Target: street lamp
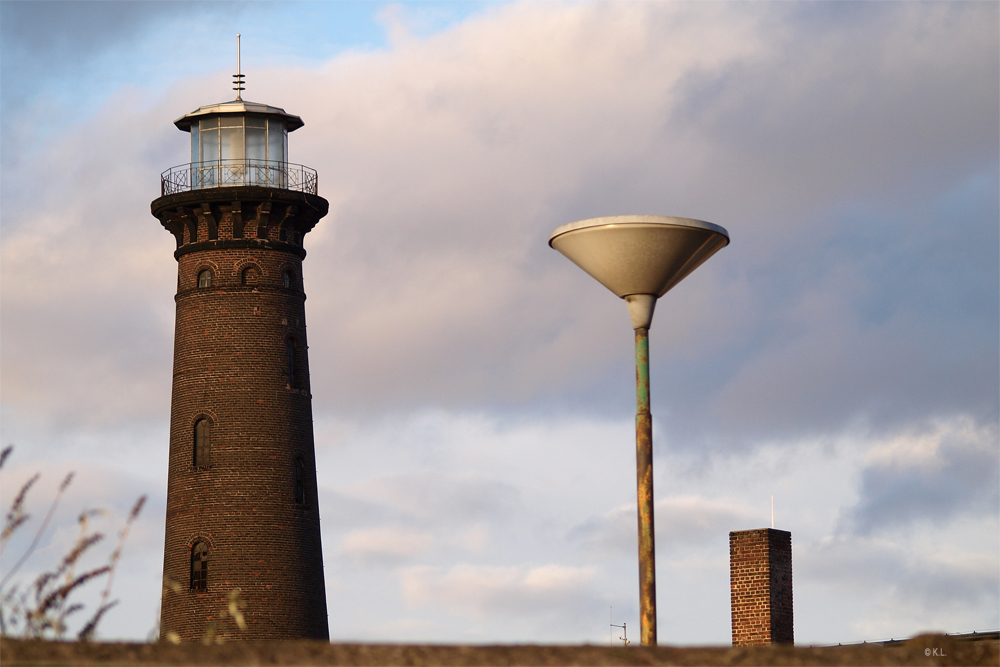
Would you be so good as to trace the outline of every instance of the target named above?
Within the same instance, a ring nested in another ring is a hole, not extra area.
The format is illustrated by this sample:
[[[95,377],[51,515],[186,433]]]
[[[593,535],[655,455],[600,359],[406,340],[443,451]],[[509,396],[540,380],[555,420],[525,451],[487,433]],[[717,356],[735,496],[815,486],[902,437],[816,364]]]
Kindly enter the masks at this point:
[[[657,300],[716,252],[729,243],[728,232],[720,226],[695,219],[648,215],[633,215],[596,218],[571,223],[554,230],[548,244],[564,255],[626,302],[635,335],[636,383],[637,408],[636,431],[641,644],[657,645],[652,460],[652,420],[650,411],[648,333]]]

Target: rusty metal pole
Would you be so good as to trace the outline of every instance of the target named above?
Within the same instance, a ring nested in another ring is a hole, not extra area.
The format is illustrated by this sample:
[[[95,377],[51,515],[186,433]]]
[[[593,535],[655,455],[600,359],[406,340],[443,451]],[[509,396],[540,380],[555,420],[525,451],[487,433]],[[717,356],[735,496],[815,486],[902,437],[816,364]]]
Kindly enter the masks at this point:
[[[704,221],[666,216],[640,215],[636,216],[613,216],[577,221],[557,228],[550,237],[549,245],[564,255],[626,302],[632,327],[635,332],[637,399],[636,423],[641,641],[643,645],[657,645],[652,460],[652,423],[650,411],[649,380],[648,333],[657,299],[730,241],[725,228]]]
[[[642,645],[657,645],[655,571],[654,523],[652,460],[652,422],[650,409],[649,376],[648,328],[635,328],[636,386],[637,403],[636,426],[639,573],[640,585],[640,628]]]

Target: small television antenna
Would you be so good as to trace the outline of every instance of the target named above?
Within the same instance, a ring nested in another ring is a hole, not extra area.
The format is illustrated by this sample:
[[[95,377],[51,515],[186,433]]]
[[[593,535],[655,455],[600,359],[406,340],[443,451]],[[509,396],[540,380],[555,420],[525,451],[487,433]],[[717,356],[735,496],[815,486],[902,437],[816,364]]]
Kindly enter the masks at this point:
[[[612,622],[610,622],[610,628],[621,628],[623,631],[623,635],[618,638],[623,642],[623,646],[626,647],[631,643],[627,638],[627,624],[625,621],[622,625],[617,625]],[[611,632],[609,628],[609,642],[614,640],[610,640]],[[610,616],[610,611],[609,613],[609,621],[614,621]]]
[[[771,528],[774,529],[774,497],[772,493],[771,498]]]
[[[238,46],[237,52],[238,72],[233,76],[234,80],[234,86],[233,90],[237,91],[236,101],[242,101],[241,93],[244,89],[244,76],[241,72],[241,36],[238,32],[237,36]]]

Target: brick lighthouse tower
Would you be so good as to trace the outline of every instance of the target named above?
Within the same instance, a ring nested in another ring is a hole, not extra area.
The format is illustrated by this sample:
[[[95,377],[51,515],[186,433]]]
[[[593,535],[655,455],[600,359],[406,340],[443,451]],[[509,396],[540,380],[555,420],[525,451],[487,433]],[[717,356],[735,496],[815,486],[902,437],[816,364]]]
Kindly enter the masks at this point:
[[[329,639],[316,478],[302,270],[303,238],[328,211],[328,202],[317,195],[317,172],[288,162],[287,134],[302,127],[304,121],[280,108],[242,100],[242,75],[236,75],[237,100],[202,107],[174,121],[178,128],[191,134],[191,162],[162,173],[160,197],[151,203],[152,213],[175,238],[178,272],[165,541],[161,636],[196,642],[212,634],[234,640]],[[244,607],[245,630],[225,611],[237,589]]]

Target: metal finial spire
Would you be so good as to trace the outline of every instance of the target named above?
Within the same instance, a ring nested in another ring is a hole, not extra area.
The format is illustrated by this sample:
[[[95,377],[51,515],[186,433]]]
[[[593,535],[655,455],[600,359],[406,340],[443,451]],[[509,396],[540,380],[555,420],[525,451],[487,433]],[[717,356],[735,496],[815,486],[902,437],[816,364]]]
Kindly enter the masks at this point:
[[[244,81],[244,76],[241,72],[241,48],[240,44],[241,36],[238,32],[237,36],[238,44],[237,56],[238,64],[238,72],[234,75],[234,90],[237,92],[236,101],[242,101],[241,93],[244,89],[243,85]]]

